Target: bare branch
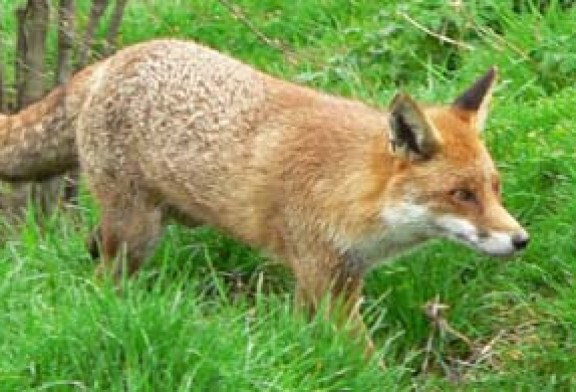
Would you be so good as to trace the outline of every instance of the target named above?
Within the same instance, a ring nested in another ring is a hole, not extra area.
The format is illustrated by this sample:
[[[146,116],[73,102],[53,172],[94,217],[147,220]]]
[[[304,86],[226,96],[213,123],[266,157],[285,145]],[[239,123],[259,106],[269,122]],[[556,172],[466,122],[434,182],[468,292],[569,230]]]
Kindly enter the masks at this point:
[[[116,4],[112,15],[109,27],[106,38],[106,44],[105,53],[109,54],[116,50],[117,46],[117,38],[119,30],[122,20],[125,8],[128,0],[116,0]]]
[[[108,0],[93,0],[92,3],[89,19],[84,38],[83,42],[80,46],[79,66],[84,66],[90,59],[95,32],[100,20],[103,15],[106,8],[108,4]]]
[[[452,38],[439,34],[429,29],[418,22],[412,18],[407,14],[403,12],[399,12],[399,15],[403,17],[407,21],[411,24],[418,29],[431,36],[439,40],[456,46],[462,49],[470,50],[474,50],[474,47],[466,43],[452,39]]]

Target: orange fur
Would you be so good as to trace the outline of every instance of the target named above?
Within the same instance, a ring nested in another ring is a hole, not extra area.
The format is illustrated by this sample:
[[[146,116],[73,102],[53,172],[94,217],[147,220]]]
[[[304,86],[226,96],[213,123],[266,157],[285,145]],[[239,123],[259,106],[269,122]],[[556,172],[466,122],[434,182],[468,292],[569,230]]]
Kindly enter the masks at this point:
[[[74,78],[66,94],[58,90],[37,105],[0,123],[0,175],[4,178],[33,178],[55,156],[65,156],[63,169],[79,161],[91,190],[103,209],[100,232],[104,260],[100,270],[118,277],[126,270],[115,260],[120,252],[126,252],[128,273],[136,272],[159,236],[166,219],[172,217],[186,224],[209,224],[284,261],[293,270],[297,283],[297,299],[312,312],[326,295],[340,299],[344,312],[362,328],[358,310],[363,276],[375,264],[436,237],[450,237],[492,254],[510,253],[526,244],[527,235],[500,204],[496,170],[479,136],[496,75],[492,69],[451,106],[423,107],[404,94],[396,97],[388,111],[376,109],[359,102],[332,96],[271,77],[222,54],[189,42],[162,40],[131,46]],[[51,141],[34,135],[52,133]],[[23,158],[33,156],[36,161],[24,163]]]

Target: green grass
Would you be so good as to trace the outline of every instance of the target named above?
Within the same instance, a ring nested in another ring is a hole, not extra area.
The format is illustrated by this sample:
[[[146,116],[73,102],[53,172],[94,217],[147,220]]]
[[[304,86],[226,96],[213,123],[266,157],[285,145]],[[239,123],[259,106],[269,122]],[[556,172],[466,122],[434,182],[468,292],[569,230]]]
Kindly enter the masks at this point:
[[[573,27],[576,10],[561,8],[562,2],[554,1],[543,11],[528,1],[518,1],[518,10],[501,1],[467,2],[465,8],[454,9],[444,1],[387,2],[242,0],[235,3],[263,35],[289,49],[282,51],[265,43],[217,1],[132,1],[127,10],[120,41],[124,45],[156,37],[191,38],[220,49],[273,74],[338,94],[356,97],[383,107],[398,88],[429,101],[447,101],[493,63],[503,71],[485,137],[502,171],[506,204],[530,230],[533,240],[527,252],[510,261],[493,260],[453,244],[437,243],[372,272],[367,279],[365,314],[387,370],[362,359],[362,346],[322,320],[304,321],[292,307],[292,279],[286,271],[259,254],[209,229],[188,230],[171,226],[152,260],[137,279],[127,282],[122,293],[93,278],[94,266],[84,246],[84,239],[97,219],[97,206],[83,193],[78,209],[57,212],[51,217],[40,217],[31,206],[20,225],[6,224],[1,230],[3,242],[0,257],[0,391],[394,391],[411,390],[546,391],[573,390],[576,383],[576,286],[576,165],[574,111],[576,104],[576,34]],[[423,304],[436,297],[450,306],[445,319],[471,341],[471,346],[453,334],[436,332],[423,313]],[[15,21],[5,13],[2,34],[7,62],[13,58]],[[473,50],[459,49],[424,33],[405,17],[427,28],[471,46]],[[457,363],[489,343],[486,357],[468,367]],[[459,384],[446,377],[447,369],[461,372]],[[55,31],[50,32],[49,55],[53,63]],[[86,21],[87,1],[78,1],[83,16],[81,27]],[[2,10],[14,9],[12,0],[0,0]],[[429,355],[425,350],[429,336],[434,337]],[[9,82],[13,75],[5,63]]]

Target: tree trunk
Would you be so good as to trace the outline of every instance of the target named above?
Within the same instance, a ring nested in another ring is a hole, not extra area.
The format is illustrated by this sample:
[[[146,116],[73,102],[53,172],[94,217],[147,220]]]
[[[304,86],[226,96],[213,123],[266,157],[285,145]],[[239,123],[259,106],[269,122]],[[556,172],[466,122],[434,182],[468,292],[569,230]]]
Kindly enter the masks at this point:
[[[71,59],[73,44],[75,36],[74,32],[75,20],[75,4],[74,0],[60,0],[58,14],[58,52],[56,76],[56,84],[59,85],[67,82],[72,72]]]
[[[4,60],[2,55],[4,50],[3,45],[3,37],[4,36],[0,35],[0,112],[1,114],[4,110],[5,103],[4,100]],[[4,10],[0,9],[0,30],[1,32],[3,28],[2,24],[3,16],[3,11]]]
[[[27,51],[27,36],[25,23],[26,21],[26,5],[23,5],[16,9],[17,29],[16,57],[14,65],[15,67],[14,72],[17,98],[16,96],[16,111],[23,107],[23,97],[28,70],[26,55]]]
[[[92,3],[89,19],[84,38],[83,42],[80,45],[80,49],[79,64],[81,67],[87,64],[91,59],[91,50],[93,43],[95,32],[101,18],[108,4],[108,0],[93,0]]]
[[[45,59],[46,39],[50,14],[50,10],[48,0],[30,0],[16,10],[18,25],[16,73],[17,95],[17,110],[21,109],[43,97],[45,93]],[[47,181],[46,183],[14,185],[11,199],[15,200],[12,209],[17,210],[29,200],[33,200],[41,212],[50,212],[59,196],[61,187],[57,181]]]
[[[44,72],[45,58],[46,37],[49,19],[49,7],[48,0],[28,0],[25,6],[20,7],[17,11],[18,25],[18,59],[17,63],[18,87],[18,110],[37,100],[43,96],[45,91],[44,88],[45,76]]]
[[[108,55],[115,51],[117,47],[117,38],[120,26],[123,16],[126,5],[129,0],[116,0],[116,4],[112,15],[107,34],[106,38],[106,42],[105,53]]]

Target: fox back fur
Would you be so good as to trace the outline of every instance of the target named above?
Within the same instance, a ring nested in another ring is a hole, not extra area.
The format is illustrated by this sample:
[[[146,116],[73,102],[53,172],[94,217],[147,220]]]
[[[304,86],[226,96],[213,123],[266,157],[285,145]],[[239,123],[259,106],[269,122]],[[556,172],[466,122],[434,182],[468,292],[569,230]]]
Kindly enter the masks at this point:
[[[273,78],[227,56],[194,43],[175,40],[158,40],[129,47],[77,74],[65,87],[59,88],[38,103],[17,114],[0,118],[0,179],[25,182],[59,174],[79,164],[92,193],[101,205],[102,214],[99,234],[103,259],[100,269],[116,275],[135,272],[157,240],[168,217],[193,226],[207,223],[286,262],[296,276],[298,300],[312,311],[326,294],[342,298],[347,314],[355,319],[363,275],[374,265],[436,237],[447,237],[492,255],[509,255],[528,244],[528,235],[501,205],[499,176],[480,137],[497,73],[492,68],[450,105],[421,105],[405,94],[397,94],[387,111]],[[115,261],[120,250],[126,251],[126,264]]]

